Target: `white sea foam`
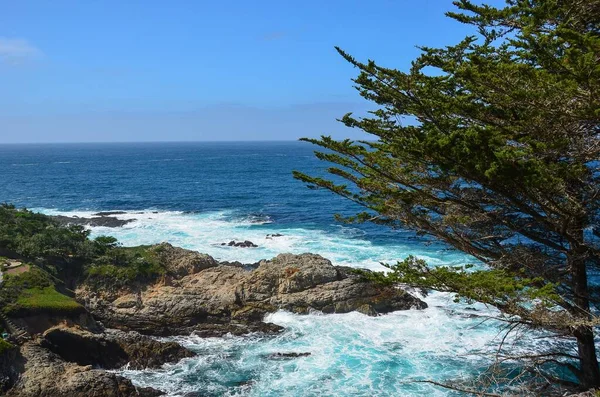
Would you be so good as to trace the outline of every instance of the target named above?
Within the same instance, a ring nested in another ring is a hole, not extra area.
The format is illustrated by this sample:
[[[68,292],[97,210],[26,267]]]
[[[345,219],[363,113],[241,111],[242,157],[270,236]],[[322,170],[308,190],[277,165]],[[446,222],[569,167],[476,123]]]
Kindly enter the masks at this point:
[[[152,244],[167,241],[174,245],[207,253],[219,260],[236,261],[251,263],[270,258],[284,252],[297,253],[311,252],[319,254],[331,260],[334,264],[382,270],[381,262],[392,263],[412,254],[424,259],[432,265],[464,263],[472,259],[458,253],[422,246],[400,244],[393,246],[383,246],[377,245],[364,238],[364,232],[358,229],[342,226],[337,227],[335,232],[304,228],[281,228],[268,217],[257,215],[236,216],[233,211],[222,211],[202,213],[188,213],[172,211],[130,211],[115,216],[121,219],[136,219],[122,228],[95,227],[91,229],[93,236],[105,234],[113,236],[126,245]],[[65,212],[43,209],[37,209],[47,214],[91,217],[95,211],[77,211]],[[234,248],[220,245],[232,240],[241,241],[249,240],[257,244],[259,248]],[[281,234],[284,236],[268,238],[267,234]]]
[[[481,305],[468,306],[454,303],[448,294],[435,293],[425,298],[429,309],[402,311],[379,317],[370,317],[357,313],[322,315],[318,313],[302,316],[280,311],[270,315],[265,320],[284,326],[286,332],[274,337],[254,336],[217,338],[179,337],[174,339],[198,352],[199,356],[155,370],[136,371],[124,370],[119,372],[133,380],[136,385],[156,387],[174,397],[194,392],[207,396],[394,396],[448,395],[448,391],[421,383],[410,383],[409,380],[443,380],[467,377],[484,368],[486,364],[478,353],[498,348],[500,328],[496,322],[482,320],[496,312]],[[261,215],[238,216],[233,212],[184,213],[147,210],[115,215],[119,218],[136,220],[120,228],[91,228],[93,236],[105,234],[115,236],[126,245],[150,244],[167,241],[175,245],[208,253],[218,259],[251,263],[285,252],[299,253],[308,252],[318,253],[338,264],[382,270],[381,262],[392,262],[412,254],[422,258],[433,265],[466,263],[472,259],[463,255],[429,247],[410,245],[381,246],[368,241],[360,230],[342,226],[334,228],[334,232],[304,228],[282,228]],[[287,360],[270,358],[271,354],[279,352],[310,352],[310,356]],[[242,248],[224,247],[219,244],[232,240],[251,240],[260,248]],[[92,211],[61,212],[43,209],[44,213],[88,217],[94,215]],[[522,349],[517,340],[507,340],[510,349]],[[280,237],[267,238],[267,234],[284,234]]]
[[[447,391],[423,383],[411,383],[412,380],[441,380],[465,378],[482,369],[489,363],[474,353],[494,351],[499,343],[496,324],[490,322],[477,326],[483,319],[475,316],[494,315],[494,311],[477,304],[469,308],[454,303],[448,294],[435,293],[425,299],[430,307],[424,311],[413,310],[397,312],[385,316],[371,317],[356,313],[326,315],[316,314],[301,316],[281,311],[267,316],[265,320],[285,327],[285,333],[274,337],[250,336],[246,337],[200,338],[195,336],[170,338],[197,352],[200,356],[152,371],[121,371],[138,385],[157,387],[172,396],[180,396],[193,392],[200,392],[205,395],[282,396],[419,396],[424,395],[439,396],[448,395]],[[310,353],[310,356],[288,360],[275,358],[271,355],[282,352]],[[506,343],[514,348],[517,341],[509,338]]]

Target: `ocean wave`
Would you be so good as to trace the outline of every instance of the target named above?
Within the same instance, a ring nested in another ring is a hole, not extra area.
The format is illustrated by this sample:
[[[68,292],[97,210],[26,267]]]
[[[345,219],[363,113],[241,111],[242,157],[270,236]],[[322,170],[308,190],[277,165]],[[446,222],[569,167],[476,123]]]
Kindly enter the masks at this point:
[[[205,338],[194,336],[183,336],[165,339],[175,341],[198,353],[196,357],[152,371],[120,371],[137,385],[155,387],[173,396],[182,396],[189,392],[212,396],[334,396],[345,395],[368,396],[445,396],[448,392],[426,384],[409,382],[426,379],[438,381],[468,377],[485,368],[490,362],[479,353],[488,353],[496,350],[500,341],[497,331],[497,324],[490,320],[484,324],[472,317],[452,315],[445,308],[450,307],[459,312],[475,312],[494,316],[496,312],[481,305],[469,306],[453,303],[451,294],[435,293],[425,299],[431,307],[426,310],[408,310],[377,317],[370,317],[359,313],[298,315],[283,311],[268,315],[265,320],[285,327],[283,334],[272,337],[253,335],[243,337]],[[310,353],[310,355],[290,360],[273,360],[273,355],[281,352]],[[504,343],[512,349],[520,349],[520,340],[508,338]]]
[[[335,396],[342,395],[365,396],[446,396],[448,391],[423,383],[411,383],[410,380],[445,380],[469,377],[483,370],[489,363],[481,353],[497,350],[501,336],[499,323],[489,318],[499,313],[483,305],[470,305],[455,303],[451,294],[433,293],[423,298],[429,305],[428,309],[401,311],[378,317],[370,317],[359,313],[298,315],[282,311],[268,315],[264,320],[284,326],[285,332],[276,336],[252,335],[243,337],[205,338],[186,336],[170,338],[199,353],[197,357],[166,365],[157,370],[136,370],[124,369],[117,372],[131,379],[136,385],[155,387],[174,397],[196,392],[204,396]],[[244,214],[239,211],[189,212],[149,209],[141,211],[126,211],[115,214],[116,218],[136,220],[120,228],[91,228],[92,236],[105,234],[115,236],[125,245],[151,244],[166,241],[178,246],[207,253],[220,260],[252,263],[285,252],[297,253],[308,252],[317,253],[331,260],[334,264],[382,270],[381,262],[393,263],[409,255],[415,255],[434,265],[454,265],[472,262],[472,258],[456,252],[408,243],[378,245],[368,240],[353,228],[342,226],[327,230],[280,226],[265,214]],[[505,346],[514,352],[547,345],[548,340],[525,338],[507,338]],[[37,209],[48,214],[89,217],[99,211],[64,211]],[[224,247],[219,244],[233,240],[250,240],[257,244],[259,248],[242,248]],[[310,353],[310,355],[289,360],[273,359],[271,355],[282,352]]]
[[[368,240],[361,230],[348,227],[338,227],[328,230],[283,226],[279,225],[267,214],[244,214],[237,211],[192,212],[174,211],[159,211],[155,209],[149,209],[142,211],[125,211],[114,216],[120,219],[135,220],[120,228],[96,227],[91,229],[92,236],[109,235],[116,237],[124,244],[128,246],[157,243],[167,241],[175,245],[209,254],[220,260],[253,263],[263,259],[269,259],[281,253],[318,253],[338,265],[366,268],[373,270],[386,270],[380,263],[394,263],[410,255],[415,255],[433,265],[450,264],[454,265],[472,262],[472,258],[457,252],[414,244],[377,245]],[[45,209],[35,209],[48,214],[87,217],[93,216],[97,211],[61,211]],[[258,245],[258,248],[247,249],[221,246],[221,242],[249,240]]]

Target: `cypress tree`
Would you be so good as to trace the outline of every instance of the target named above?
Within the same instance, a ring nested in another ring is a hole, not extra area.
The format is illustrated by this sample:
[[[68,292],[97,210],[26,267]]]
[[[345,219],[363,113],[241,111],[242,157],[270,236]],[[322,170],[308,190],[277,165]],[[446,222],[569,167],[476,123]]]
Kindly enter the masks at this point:
[[[328,189],[361,205],[365,210],[345,220],[408,228],[441,241],[476,258],[484,267],[430,267],[423,261],[412,257],[390,266],[390,273],[368,275],[383,282],[392,282],[456,293],[457,297],[493,304],[517,324],[545,329],[577,341],[577,353],[558,352],[540,354],[537,363],[556,362],[569,368],[583,390],[600,386],[600,373],[594,338],[600,294],[600,285],[590,280],[600,266],[600,0],[510,0],[499,8],[463,0],[454,2],[459,9],[446,15],[462,23],[473,25],[478,33],[446,48],[424,48],[406,72],[381,66],[372,61],[362,63],[337,47],[338,52],[361,72],[353,81],[360,95],[377,105],[377,110],[362,118],[347,114],[341,120],[346,126],[361,129],[373,137],[365,141],[335,140],[325,135],[319,139],[303,139],[326,149],[315,152],[319,159],[332,163],[325,178],[294,172],[295,177],[312,186]]]

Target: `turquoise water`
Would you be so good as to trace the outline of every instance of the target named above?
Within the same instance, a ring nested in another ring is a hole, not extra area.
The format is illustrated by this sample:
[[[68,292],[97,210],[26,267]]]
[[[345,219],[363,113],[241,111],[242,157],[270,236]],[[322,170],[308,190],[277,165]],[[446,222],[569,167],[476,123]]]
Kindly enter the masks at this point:
[[[316,313],[304,316],[279,311],[265,319],[285,327],[284,334],[275,337],[251,336],[202,339],[194,336],[171,338],[198,352],[199,356],[159,370],[145,371],[121,371],[138,385],[155,387],[173,396],[194,396],[193,391],[203,396],[385,396],[450,395],[450,391],[410,380],[431,380],[466,379],[484,369],[489,362],[477,354],[496,351],[501,338],[499,324],[484,317],[497,314],[494,310],[478,305],[456,304],[449,294],[433,293],[423,299],[429,304],[429,309],[402,311],[374,318],[357,313],[326,315]],[[201,213],[132,211],[119,218],[135,218],[134,222],[120,228],[92,228],[92,235],[108,234],[116,237],[126,245],[151,244],[163,241],[207,253],[221,260],[237,260],[250,263],[285,252],[316,252],[330,259],[336,264],[382,270],[381,263],[413,253],[435,265],[465,263],[470,259],[461,254],[432,246],[409,244],[381,245],[368,241],[366,232],[346,226],[327,231],[311,229],[280,227],[274,221],[253,217],[237,218],[228,211]],[[250,249],[235,249],[220,246],[220,242],[232,239],[254,241],[260,248]],[[274,359],[269,355],[279,352],[312,353],[307,357],[288,359]],[[62,211],[38,209],[46,213],[90,216],[91,211]],[[510,349],[522,349],[510,338],[506,347]],[[282,237],[267,239],[266,234],[281,233]]]
[[[21,145],[0,145],[0,169],[5,170],[0,187],[0,200],[31,208],[44,213],[86,216],[102,210],[125,210],[120,217],[136,220],[120,228],[92,228],[92,235],[113,235],[126,245],[150,244],[163,241],[207,253],[218,259],[251,263],[285,252],[322,254],[335,264],[381,270],[381,262],[393,262],[413,254],[433,265],[470,263],[473,259],[446,247],[416,238],[412,232],[401,230],[393,231],[371,225],[342,225],[333,221],[332,213],[350,214],[357,210],[350,203],[325,192],[309,190],[290,176],[293,169],[322,174],[324,166],[313,158],[311,145],[297,143],[172,143],[168,144]],[[451,395],[448,390],[412,381],[466,379],[481,371],[488,363],[479,354],[496,350],[501,337],[499,324],[485,318],[496,313],[488,307],[453,303],[451,295],[434,293],[426,297],[429,309],[404,311],[372,318],[358,313],[324,315],[317,313],[301,316],[283,312],[274,313],[265,319],[285,327],[283,334],[273,337],[251,336],[201,339],[193,336],[175,338],[181,343],[198,352],[199,356],[153,371],[120,371],[139,385],[156,387],[173,396],[391,396]],[[260,247],[250,249],[224,247],[219,244],[231,240],[251,240]],[[533,344],[522,338],[506,340],[507,350],[520,350]],[[311,353],[309,357],[274,359],[269,355],[279,352]],[[282,237],[267,239],[266,234],[281,233]]]

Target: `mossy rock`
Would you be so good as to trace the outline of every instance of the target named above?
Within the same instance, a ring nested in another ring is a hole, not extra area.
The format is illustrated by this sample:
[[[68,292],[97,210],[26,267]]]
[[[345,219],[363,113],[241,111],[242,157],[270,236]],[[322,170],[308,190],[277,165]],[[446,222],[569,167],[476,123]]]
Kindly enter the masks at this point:
[[[6,352],[15,348],[15,346],[8,342],[3,339],[0,338],[0,355],[4,354]]]

